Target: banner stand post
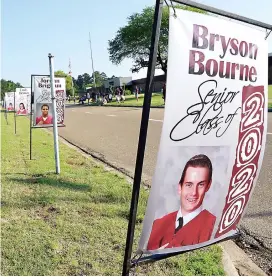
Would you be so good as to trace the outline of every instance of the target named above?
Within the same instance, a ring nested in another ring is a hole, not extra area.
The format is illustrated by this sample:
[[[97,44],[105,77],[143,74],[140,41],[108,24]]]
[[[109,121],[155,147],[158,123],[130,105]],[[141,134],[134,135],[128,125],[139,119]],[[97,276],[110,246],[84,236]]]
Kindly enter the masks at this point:
[[[8,123],[7,112],[5,107],[5,114],[4,112],[5,116],[5,117],[7,125],[10,125]]]
[[[32,160],[32,103],[29,105],[31,106],[30,117],[30,160]]]
[[[136,219],[137,210],[141,181],[143,162],[145,150],[146,141],[149,118],[152,93],[151,87],[155,71],[157,56],[159,38],[160,32],[162,13],[163,4],[164,0],[156,0],[152,32],[151,43],[147,76],[145,87],[145,91],[140,130],[138,143],[138,147],[135,170],[134,177],[133,187],[130,210],[129,220],[127,233],[125,253],[124,256],[122,276],[128,276],[129,274],[132,249]]]
[[[54,65],[53,60],[54,56],[51,55],[51,53],[48,54],[49,62],[50,78],[51,94],[53,106],[53,123],[54,143],[55,160],[56,168],[56,174],[59,174],[60,172],[60,167],[59,152],[58,133],[57,119],[56,104],[55,88],[54,75]]]
[[[15,104],[15,91],[14,94],[14,131],[16,136],[17,127],[16,125],[17,121],[16,123],[16,117]]]
[[[31,84],[30,99],[30,115],[29,113],[30,119],[30,126],[29,124],[30,128],[30,152],[29,150],[30,156],[30,160],[32,160],[32,117],[33,119],[32,115],[32,111],[33,105],[32,107],[33,97],[33,93],[32,86],[33,88],[32,77],[34,75],[31,75]]]

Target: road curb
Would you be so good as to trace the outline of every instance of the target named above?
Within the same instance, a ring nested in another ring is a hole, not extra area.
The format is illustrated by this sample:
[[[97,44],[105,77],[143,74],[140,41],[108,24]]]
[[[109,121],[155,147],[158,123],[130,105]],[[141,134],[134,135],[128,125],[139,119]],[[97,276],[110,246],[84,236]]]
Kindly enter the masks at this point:
[[[225,249],[223,244],[222,246],[222,243],[219,244],[222,249],[222,261],[224,269],[226,276],[239,276],[239,274],[233,263],[229,254]]]
[[[267,276],[267,274],[253,262],[245,252],[232,241],[231,240],[220,243],[226,256],[225,261],[224,268],[227,275],[234,273],[230,263],[232,263],[235,268],[238,275],[243,276]],[[226,269],[228,270],[230,270],[230,272],[226,272]],[[230,262],[228,259],[229,256]],[[225,267],[226,264],[226,268]]]

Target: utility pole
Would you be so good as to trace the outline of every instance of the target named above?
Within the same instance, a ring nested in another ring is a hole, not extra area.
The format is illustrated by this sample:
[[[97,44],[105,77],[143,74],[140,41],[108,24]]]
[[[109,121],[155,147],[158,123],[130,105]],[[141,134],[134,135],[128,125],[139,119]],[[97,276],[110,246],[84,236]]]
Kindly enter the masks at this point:
[[[90,31],[89,33],[89,40],[91,55],[91,60],[92,64],[93,76],[94,86],[96,89],[96,83],[94,69],[93,61],[92,50],[91,40]],[[97,96],[97,93],[96,94]]]
[[[68,65],[69,69],[69,75],[71,76],[72,82],[72,93],[74,102],[75,104],[75,98],[74,87],[72,74],[71,67],[71,61],[69,57],[69,67]]]

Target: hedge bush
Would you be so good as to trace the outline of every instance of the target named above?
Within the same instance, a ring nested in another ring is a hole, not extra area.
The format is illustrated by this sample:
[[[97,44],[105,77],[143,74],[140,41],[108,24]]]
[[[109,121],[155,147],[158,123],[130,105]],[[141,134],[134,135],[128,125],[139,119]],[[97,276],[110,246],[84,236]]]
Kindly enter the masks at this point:
[[[126,91],[125,89],[125,95],[131,95],[133,93],[131,91],[127,89]]]

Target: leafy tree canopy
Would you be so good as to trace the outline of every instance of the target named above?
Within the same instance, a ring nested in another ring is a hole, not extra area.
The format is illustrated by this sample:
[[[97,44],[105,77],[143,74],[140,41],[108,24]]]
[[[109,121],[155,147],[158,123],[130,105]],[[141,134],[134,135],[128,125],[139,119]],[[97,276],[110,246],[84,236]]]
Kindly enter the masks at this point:
[[[6,92],[11,92],[16,90],[16,88],[22,88],[23,86],[19,83],[18,82],[16,83],[10,80],[1,79],[1,99],[4,99],[4,96]]]
[[[140,69],[148,66],[148,62],[150,50],[150,45],[154,12],[154,7],[147,7],[140,13],[135,13],[128,17],[128,21],[127,25],[119,29],[114,39],[109,40],[109,46],[108,48],[110,59],[114,64],[120,64],[124,58],[133,58],[134,64],[132,68],[132,72],[138,72]],[[160,34],[156,68],[160,68],[167,74],[167,58],[168,42],[169,20],[169,10],[167,6],[163,7]],[[202,13],[206,13],[206,12],[198,9],[180,5],[177,5],[176,8]]]
[[[55,71],[55,77],[65,77],[66,81],[66,94],[68,95],[72,95],[73,91],[72,93],[72,77],[68,74],[61,70],[57,70],[59,71]]]
[[[99,71],[95,71],[93,75],[92,73],[92,84],[94,85],[94,79],[93,77],[95,77],[95,81],[96,87],[102,87],[103,85],[103,81],[108,79],[107,75],[103,72],[100,73]]]

